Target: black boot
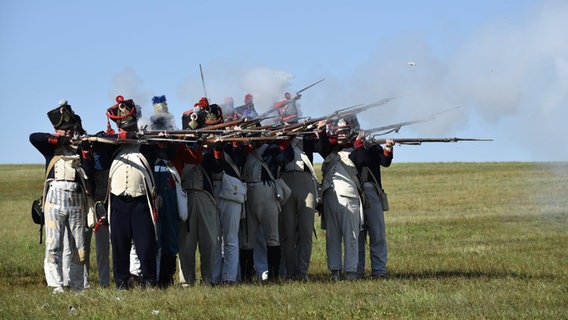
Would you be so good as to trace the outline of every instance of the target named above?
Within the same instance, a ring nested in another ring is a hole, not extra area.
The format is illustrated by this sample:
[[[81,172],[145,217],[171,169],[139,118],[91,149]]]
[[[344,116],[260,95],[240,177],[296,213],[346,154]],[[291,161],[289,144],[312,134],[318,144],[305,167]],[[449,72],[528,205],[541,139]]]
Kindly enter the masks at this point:
[[[241,281],[244,283],[249,283],[253,281],[255,272],[254,268],[253,249],[240,249],[239,254],[241,273]]]
[[[158,282],[158,288],[166,288],[170,286],[174,283],[173,277],[175,273],[176,267],[176,256],[162,255],[160,259],[160,272]]]
[[[281,255],[281,246],[268,246],[267,249],[268,274],[268,280],[271,282],[278,282],[280,274],[279,274]]]

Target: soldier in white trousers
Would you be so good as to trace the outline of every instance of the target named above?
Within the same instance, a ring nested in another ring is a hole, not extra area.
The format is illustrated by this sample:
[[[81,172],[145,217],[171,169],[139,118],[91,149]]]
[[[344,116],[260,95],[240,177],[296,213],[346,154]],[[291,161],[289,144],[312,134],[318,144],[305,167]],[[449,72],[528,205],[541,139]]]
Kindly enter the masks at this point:
[[[48,116],[56,131],[55,134],[43,133],[32,133],[29,138],[31,143],[43,154],[46,160],[46,179],[44,185],[43,202],[42,206],[45,214],[46,242],[44,269],[48,286],[56,293],[60,293],[64,291],[63,251],[66,243],[70,252],[69,271],[69,286],[74,290],[82,290],[84,286],[83,270],[87,255],[84,238],[86,225],[86,208],[87,178],[84,168],[84,158],[82,154],[82,147],[71,143],[75,133],[84,134],[79,116],[74,113],[70,105],[65,100],[61,100],[58,106],[49,112]]]

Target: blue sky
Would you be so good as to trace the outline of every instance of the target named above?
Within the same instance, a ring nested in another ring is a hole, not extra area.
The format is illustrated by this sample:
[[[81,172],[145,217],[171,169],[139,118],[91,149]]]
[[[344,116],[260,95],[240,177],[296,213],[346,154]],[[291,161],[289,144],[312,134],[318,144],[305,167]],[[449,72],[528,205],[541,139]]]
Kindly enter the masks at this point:
[[[105,112],[119,93],[142,106],[144,118],[152,113],[151,96],[164,94],[180,126],[181,115],[204,95],[199,69],[202,64],[208,97],[219,104],[225,96],[233,96],[238,105],[246,94],[253,93],[258,111],[263,111],[286,91],[294,92],[320,79],[324,81],[305,92],[300,102],[303,116],[324,116],[336,109],[389,97],[404,96],[376,109],[358,115],[363,129],[420,118],[442,110],[459,107],[428,123],[406,127],[396,137],[461,137],[494,138],[493,142],[441,143],[395,147],[395,162],[494,161],[568,161],[568,107],[568,43],[564,34],[568,28],[568,2],[559,0],[457,1],[270,1],[117,1],[25,1],[5,0],[0,3],[0,91],[5,133],[4,150],[0,156],[0,163],[43,163],[43,158],[28,142],[29,134],[36,131],[53,132],[46,113],[66,98],[83,120],[84,128],[92,134],[106,127]]]

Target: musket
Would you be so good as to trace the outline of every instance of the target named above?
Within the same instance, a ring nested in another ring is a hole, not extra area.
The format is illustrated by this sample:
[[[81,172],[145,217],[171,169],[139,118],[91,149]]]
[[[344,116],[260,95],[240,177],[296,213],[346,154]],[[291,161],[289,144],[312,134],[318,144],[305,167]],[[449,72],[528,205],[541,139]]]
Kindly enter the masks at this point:
[[[142,137],[151,136],[179,136],[187,135],[210,134],[223,134],[233,131],[228,129],[194,129],[192,130],[150,130],[142,132]]]
[[[402,122],[394,124],[383,126],[377,127],[370,129],[362,130],[366,133],[372,133],[380,131],[386,131],[374,135],[374,136],[388,134],[394,132],[398,133],[401,128],[408,125],[430,121],[435,119],[437,115],[453,110],[459,108],[459,107],[444,110],[433,114],[428,117],[420,119]]]
[[[244,142],[263,141],[286,140],[290,139],[289,138],[288,136],[251,136],[249,137],[217,137],[212,139],[208,139],[202,140],[203,143],[208,144],[214,143],[217,142]]]
[[[311,84],[296,92],[296,96],[298,96],[304,91],[320,83],[326,79],[322,79],[320,80],[315,82]]]
[[[251,125],[262,121],[269,118],[270,117],[255,117],[254,119],[250,119],[244,118],[222,123],[211,125],[205,126],[203,129],[211,130],[220,129],[232,126],[239,125]]]
[[[323,117],[313,118],[308,117],[305,121],[285,126],[273,131],[276,132],[282,132],[280,131],[288,132],[298,130],[306,130],[312,125],[320,121],[325,120],[329,122],[337,120],[347,115],[352,115],[357,114],[371,108],[380,106],[385,104],[394,99],[398,98],[400,97],[393,97],[389,98],[384,98],[368,104],[359,104],[344,108],[336,110],[332,113]]]
[[[240,119],[229,122],[221,123],[223,128],[215,129],[218,125],[207,126],[203,128],[197,129],[173,130],[143,130],[140,135],[141,138],[158,136],[167,137],[175,136],[179,137],[195,135],[207,135],[214,134],[226,136],[232,136],[242,134],[251,134],[268,132],[268,129],[275,129],[279,126],[272,125],[253,127],[257,122],[264,120],[260,119],[242,120]],[[228,129],[225,127],[233,126],[235,122],[245,128],[235,129]]]
[[[207,93],[205,84],[204,77],[203,73],[202,66],[203,65],[199,64],[200,71],[202,83],[203,88],[204,92],[204,96],[207,97]]]
[[[285,134],[294,132],[299,131],[303,131],[308,130],[308,128],[312,125],[317,123],[322,120],[325,120],[329,118],[329,116],[323,116],[325,117],[311,118],[310,118],[302,122],[300,122],[293,124],[285,125],[275,129],[267,132],[267,135]]]
[[[368,110],[368,109],[376,107],[381,106],[395,99],[402,97],[403,96],[398,96],[394,97],[384,98],[371,103],[362,105],[360,104],[345,108],[336,110],[331,116],[336,117],[341,117],[350,114],[355,114]]]
[[[155,137],[144,140],[150,142],[166,142],[177,143],[196,142],[200,144],[213,144],[217,142],[244,142],[263,141],[286,140],[290,138],[287,136],[261,136],[239,137],[230,137],[218,136],[220,137],[208,138],[197,138],[194,140],[176,139]]]
[[[314,118],[309,118],[302,122],[297,123],[284,126],[278,129],[272,131],[272,133],[283,132],[288,132],[300,130],[304,131],[314,124],[318,123],[319,121],[326,120],[327,122],[334,121],[343,117],[347,115],[351,115],[359,113],[364,111],[370,108],[381,106],[398,97],[393,97],[389,98],[384,98],[368,104],[359,104],[345,108],[339,109],[328,115],[322,117]]]
[[[149,140],[141,139],[123,139],[104,137],[92,136],[90,136],[85,139],[90,142],[99,142],[109,144],[147,144]]]
[[[251,127],[249,129],[250,124],[248,125],[241,126],[247,130],[256,131],[267,130],[269,129],[274,130],[280,128],[278,127],[282,127],[280,125],[276,125],[274,124],[261,126]]]
[[[449,142],[472,141],[493,141],[493,139],[466,138],[448,137],[450,138],[401,138],[397,139],[395,138],[391,139],[397,144],[406,145],[421,145],[422,143],[435,142],[441,142],[445,143]],[[370,146],[380,144],[385,144],[387,139],[382,139],[370,138],[365,141],[365,146]]]

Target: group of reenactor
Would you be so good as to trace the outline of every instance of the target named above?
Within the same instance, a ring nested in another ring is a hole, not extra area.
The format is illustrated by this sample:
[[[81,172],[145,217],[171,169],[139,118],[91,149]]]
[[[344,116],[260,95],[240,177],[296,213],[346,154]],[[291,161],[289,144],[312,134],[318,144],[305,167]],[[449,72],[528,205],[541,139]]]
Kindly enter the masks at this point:
[[[386,278],[387,253],[383,210],[388,210],[388,201],[381,185],[380,166],[390,166],[394,142],[388,138],[383,145],[366,143],[355,114],[347,113],[315,121],[301,121],[296,102],[300,97],[286,93],[285,99],[273,105],[277,120],[269,126],[260,123],[273,118],[260,115],[255,110],[252,95],[246,94],[243,106],[234,107],[232,98],[226,98],[222,105],[210,104],[205,96],[182,115],[182,130],[177,130],[173,115],[169,112],[165,96],[152,97],[153,113],[150,119],[141,119],[140,107],[132,100],[118,96],[114,105],[107,109],[107,130],[89,136],[83,128],[81,120],[65,99],[47,113],[56,133],[32,133],[29,140],[46,158],[46,178],[42,200],[45,222],[46,246],[44,268],[47,284],[55,292],[63,292],[66,286],[77,291],[88,287],[90,239],[95,233],[97,266],[100,286],[110,286],[110,251],[114,281],[117,289],[128,289],[134,286],[165,288],[179,282],[182,286],[231,284],[256,281],[266,276],[268,282],[277,282],[281,279],[307,281],[312,249],[315,213],[319,211],[326,234],[327,265],[333,280],[365,278],[365,253],[368,234],[372,278]],[[313,153],[323,156],[322,181],[317,178],[313,165]],[[197,248],[200,255],[200,279],[196,274]],[[173,277],[179,267],[179,281]],[[117,132],[111,127],[110,120],[116,124]]]

